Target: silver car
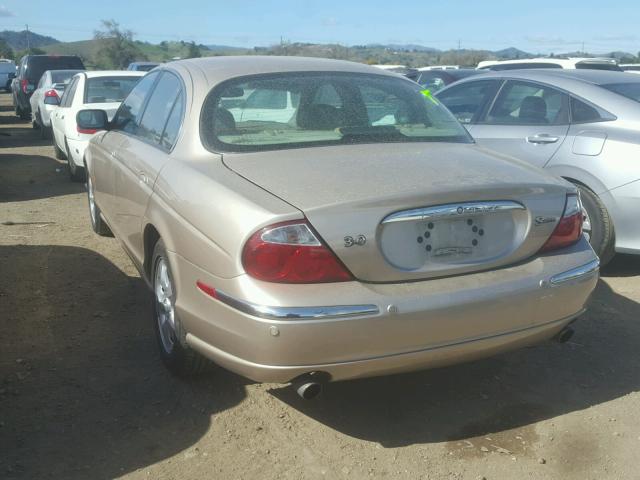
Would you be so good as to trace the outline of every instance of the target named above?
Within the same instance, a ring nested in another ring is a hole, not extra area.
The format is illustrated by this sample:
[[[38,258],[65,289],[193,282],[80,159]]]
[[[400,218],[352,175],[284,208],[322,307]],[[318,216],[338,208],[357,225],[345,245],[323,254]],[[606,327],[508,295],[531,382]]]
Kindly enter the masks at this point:
[[[246,56],[185,60],[159,66],[139,81],[109,123],[106,112],[94,109],[77,112],[77,128],[106,130],[93,136],[85,152],[90,220],[96,233],[116,235],[154,293],[154,324],[162,358],[170,369],[184,374],[202,367],[202,355],[229,369],[257,381],[298,383],[298,392],[307,399],[318,393],[322,382],[407,371],[471,360],[559,336],[564,341],[571,334],[568,325],[581,314],[598,278],[598,259],[581,232],[582,214],[575,186],[521,162],[508,160],[478,147],[450,113],[415,83],[391,73],[355,63],[317,59]]]
[[[615,252],[640,254],[640,132],[640,79],[637,75],[597,70],[564,70],[542,69],[490,73],[460,82],[438,92],[437,96],[466,127],[479,145],[530,162],[572,182],[579,188],[584,208],[584,230],[603,263],[609,261]]]

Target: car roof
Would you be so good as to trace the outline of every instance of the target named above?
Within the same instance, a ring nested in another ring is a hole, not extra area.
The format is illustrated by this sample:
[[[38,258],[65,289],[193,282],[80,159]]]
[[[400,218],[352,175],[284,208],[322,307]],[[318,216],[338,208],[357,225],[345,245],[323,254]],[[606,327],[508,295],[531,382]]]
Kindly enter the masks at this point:
[[[552,57],[537,57],[539,58],[534,58],[507,60],[489,60],[479,62],[477,68],[482,69],[493,66],[502,65],[513,65],[534,63],[557,64],[569,69],[574,68],[579,63],[588,64],[596,64],[611,65],[616,64],[615,59],[603,57],[568,57],[564,58]]]
[[[530,80],[551,83],[551,84],[576,82],[587,83],[595,85],[603,85],[617,83],[638,83],[637,75],[617,71],[578,69],[574,70],[566,69],[523,69],[521,70],[490,71],[483,75],[481,79],[496,78],[508,78]],[[471,79],[465,81],[471,81]]]
[[[233,78],[250,75],[276,73],[299,72],[338,72],[361,73],[400,78],[397,74],[386,70],[363,64],[347,61],[308,57],[280,56],[226,56],[189,59],[170,62],[165,68],[170,68],[178,70],[182,67],[187,69],[200,71],[211,85]]]
[[[144,76],[147,72],[136,71],[120,70],[107,70],[103,71],[85,71],[79,72],[88,78],[107,77],[107,76],[122,77],[130,76],[135,77],[139,77]]]

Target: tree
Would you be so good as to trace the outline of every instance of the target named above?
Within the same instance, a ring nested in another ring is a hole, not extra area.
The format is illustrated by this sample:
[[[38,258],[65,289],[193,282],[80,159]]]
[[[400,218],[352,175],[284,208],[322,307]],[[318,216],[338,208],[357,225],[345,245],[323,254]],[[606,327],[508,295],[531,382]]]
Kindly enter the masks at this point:
[[[200,49],[195,43],[196,42],[192,41],[187,44],[188,49],[185,58],[198,58],[202,56]]]
[[[0,38],[0,58],[10,59],[14,60],[14,53],[12,49],[5,40]]]
[[[133,40],[133,31],[121,29],[119,24],[114,20],[102,20],[103,30],[96,30],[93,37],[100,42],[96,55],[96,64],[103,68],[107,68],[124,69],[132,62],[136,60],[144,60],[146,57],[135,44]]]

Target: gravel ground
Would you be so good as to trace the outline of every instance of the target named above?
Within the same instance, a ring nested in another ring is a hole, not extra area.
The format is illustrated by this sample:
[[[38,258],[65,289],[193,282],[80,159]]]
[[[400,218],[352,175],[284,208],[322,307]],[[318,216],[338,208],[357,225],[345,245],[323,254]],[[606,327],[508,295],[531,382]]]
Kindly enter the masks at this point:
[[[304,403],[288,388],[278,385],[258,385],[215,367],[197,379],[182,381],[169,375],[160,364],[151,327],[149,294],[116,240],[97,237],[90,230],[84,186],[69,182],[65,162],[54,160],[52,146],[13,114],[8,94],[0,95],[0,435],[0,478],[102,479],[120,477],[132,479],[185,479],[189,478],[250,479],[383,478],[480,479],[639,479],[638,456],[640,449],[640,277],[640,258],[620,256],[604,272],[589,312],[576,324],[576,334],[569,344],[546,344],[474,363],[431,371],[328,385],[322,398]]]

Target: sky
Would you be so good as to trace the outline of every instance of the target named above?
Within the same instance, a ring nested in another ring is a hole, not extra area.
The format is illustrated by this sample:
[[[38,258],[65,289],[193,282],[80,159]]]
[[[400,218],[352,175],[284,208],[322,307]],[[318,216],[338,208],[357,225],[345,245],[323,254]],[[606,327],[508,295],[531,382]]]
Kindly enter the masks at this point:
[[[583,42],[585,51],[599,53],[621,50],[637,54],[640,49],[640,0],[599,1],[581,0],[532,1],[466,0],[413,1],[405,0],[366,1],[356,0],[236,0],[182,0],[114,0],[83,2],[75,0],[0,0],[0,30],[23,30],[27,23],[31,31],[65,41],[89,39],[100,25],[100,19],[115,19],[122,27],[132,30],[138,40],[158,43],[163,40],[185,40],[207,45],[212,44],[248,47],[273,45],[283,40],[294,42],[356,44],[417,44],[441,49],[466,48],[497,50],[512,46],[534,53],[557,53],[582,50]]]

